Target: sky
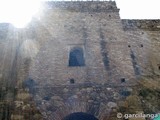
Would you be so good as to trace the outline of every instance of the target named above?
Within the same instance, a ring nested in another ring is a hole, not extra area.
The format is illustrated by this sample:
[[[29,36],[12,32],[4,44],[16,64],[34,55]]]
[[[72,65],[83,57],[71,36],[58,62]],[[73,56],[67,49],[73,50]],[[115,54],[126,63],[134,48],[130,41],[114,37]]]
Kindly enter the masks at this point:
[[[120,8],[120,17],[123,19],[160,19],[160,0],[115,0],[117,4],[118,8]]]
[[[40,1],[48,1],[46,0],[0,0],[0,23],[5,22],[9,22],[14,24],[15,25],[20,27],[24,27],[26,22],[29,22],[34,14],[39,10],[40,6]],[[120,10],[120,15],[121,19],[160,19],[160,0],[115,0],[117,4],[117,6]],[[53,0],[48,0],[51,1]],[[79,1],[81,0],[77,0]],[[88,0],[90,1],[92,0]],[[110,0],[112,1],[114,0]]]
[[[29,23],[31,21],[32,17],[33,16],[39,11],[40,7],[40,0],[0,0],[0,23],[10,23],[14,25],[15,27],[22,28],[26,26],[28,22]]]

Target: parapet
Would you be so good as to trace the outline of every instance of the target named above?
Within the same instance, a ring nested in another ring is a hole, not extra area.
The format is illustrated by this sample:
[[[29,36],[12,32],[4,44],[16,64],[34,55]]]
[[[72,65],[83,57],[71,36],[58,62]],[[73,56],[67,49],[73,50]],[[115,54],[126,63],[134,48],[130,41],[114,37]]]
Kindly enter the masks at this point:
[[[44,2],[45,7],[49,9],[54,9],[58,8],[62,10],[66,10],[78,12],[119,12],[119,10],[116,5],[115,1],[46,1],[48,2]]]
[[[123,19],[122,22],[124,30],[132,30],[141,29],[145,30],[158,31],[160,30],[160,20],[133,20]]]

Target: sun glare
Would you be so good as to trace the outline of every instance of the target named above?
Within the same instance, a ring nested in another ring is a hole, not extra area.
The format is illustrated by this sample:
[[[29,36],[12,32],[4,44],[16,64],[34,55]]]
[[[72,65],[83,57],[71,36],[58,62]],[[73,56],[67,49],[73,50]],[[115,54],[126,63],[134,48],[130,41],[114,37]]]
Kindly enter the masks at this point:
[[[6,22],[9,23],[13,24],[14,26],[18,28],[22,28],[26,26],[31,20],[34,14],[35,15],[37,13],[40,8],[40,2],[41,4],[40,0],[31,0],[33,1],[29,0],[0,0],[0,23]]]

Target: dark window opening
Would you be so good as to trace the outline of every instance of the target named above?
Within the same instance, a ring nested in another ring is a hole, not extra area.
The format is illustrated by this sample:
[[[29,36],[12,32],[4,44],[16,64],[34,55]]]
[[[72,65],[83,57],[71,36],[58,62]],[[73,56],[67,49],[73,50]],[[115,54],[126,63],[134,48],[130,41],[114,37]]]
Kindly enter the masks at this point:
[[[97,118],[90,114],[81,112],[75,112],[77,113],[73,113],[69,115],[62,119],[63,120],[99,120]]]
[[[142,47],[143,47],[143,44],[139,45]]]
[[[111,7],[110,5],[110,9],[113,9],[112,5]]]
[[[121,83],[122,83],[126,82],[125,78],[121,78]]]
[[[125,96],[126,97],[131,95],[131,91],[130,91],[126,89],[122,89],[124,90],[120,90],[120,95]]]
[[[84,58],[83,49],[81,48],[75,48],[71,50],[69,56],[69,66],[74,66],[72,67],[77,66],[85,66],[85,62]]]
[[[159,71],[160,69],[160,64],[158,67]]]
[[[51,100],[50,99],[50,97],[49,96],[45,96],[43,99],[47,101]]]
[[[73,84],[75,83],[75,80],[74,79],[70,79],[70,83]]]
[[[129,48],[132,46],[128,45]]]
[[[108,16],[111,17],[111,15]]]

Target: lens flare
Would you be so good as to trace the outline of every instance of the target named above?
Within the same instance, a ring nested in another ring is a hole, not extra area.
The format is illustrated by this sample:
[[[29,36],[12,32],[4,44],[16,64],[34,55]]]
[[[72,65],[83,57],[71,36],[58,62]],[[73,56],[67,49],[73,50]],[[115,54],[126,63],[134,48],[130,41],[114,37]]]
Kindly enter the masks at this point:
[[[5,0],[0,0],[0,20],[1,24],[3,22],[7,23],[6,22],[13,24],[13,25],[18,28],[22,28],[26,26],[31,20],[33,15],[34,15],[39,11],[41,3],[40,0],[32,0],[34,1],[28,0],[11,0],[13,1]]]

